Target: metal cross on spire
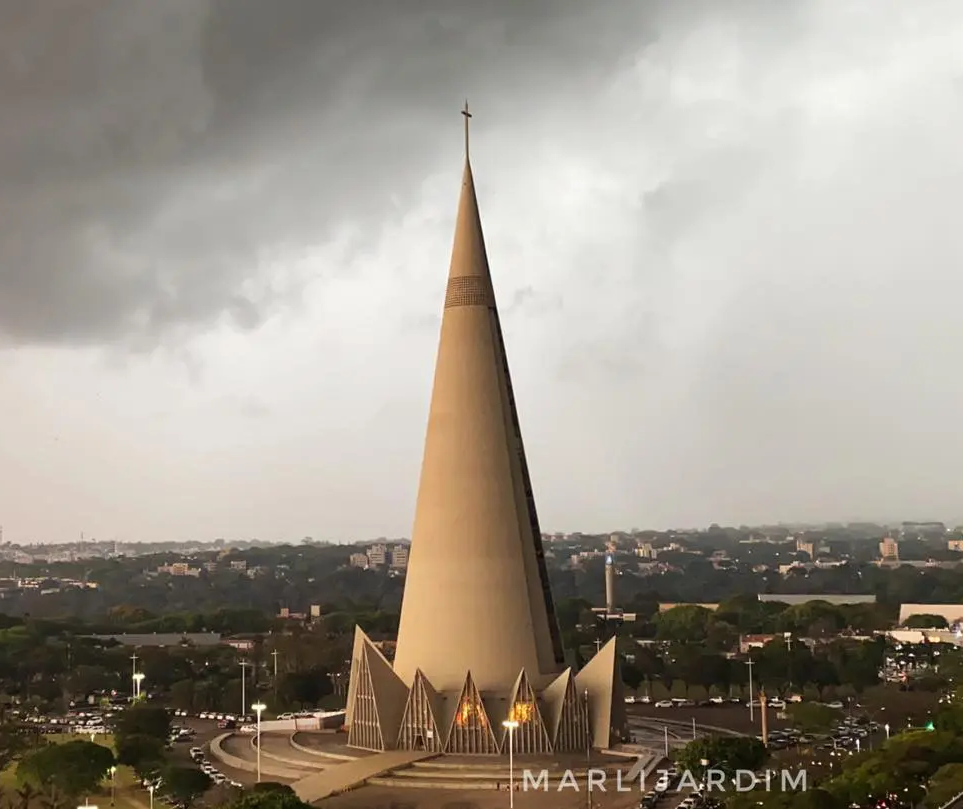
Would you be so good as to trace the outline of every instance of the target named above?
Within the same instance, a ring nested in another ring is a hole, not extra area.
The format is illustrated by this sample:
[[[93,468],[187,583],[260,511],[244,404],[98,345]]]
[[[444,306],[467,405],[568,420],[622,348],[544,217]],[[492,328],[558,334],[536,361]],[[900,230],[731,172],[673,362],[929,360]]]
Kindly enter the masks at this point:
[[[464,133],[465,141],[465,156],[467,161],[469,154],[469,119],[473,116],[469,111],[468,102],[466,98],[464,107],[461,112],[464,117],[464,125],[465,129]]]

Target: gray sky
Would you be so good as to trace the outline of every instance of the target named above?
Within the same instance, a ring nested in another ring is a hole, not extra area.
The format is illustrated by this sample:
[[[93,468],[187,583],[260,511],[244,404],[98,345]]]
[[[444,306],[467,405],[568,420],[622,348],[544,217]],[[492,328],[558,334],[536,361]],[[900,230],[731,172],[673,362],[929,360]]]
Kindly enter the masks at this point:
[[[0,523],[12,541],[100,538],[361,538],[410,532],[460,172],[461,104],[467,95],[474,111],[473,165],[544,529],[583,530],[807,519],[950,518],[960,514],[963,385],[954,356],[963,341],[963,229],[958,222],[963,171],[963,5],[957,0],[806,0],[630,0],[367,0],[355,3],[315,0],[0,0],[0,383],[5,427],[0,447]]]

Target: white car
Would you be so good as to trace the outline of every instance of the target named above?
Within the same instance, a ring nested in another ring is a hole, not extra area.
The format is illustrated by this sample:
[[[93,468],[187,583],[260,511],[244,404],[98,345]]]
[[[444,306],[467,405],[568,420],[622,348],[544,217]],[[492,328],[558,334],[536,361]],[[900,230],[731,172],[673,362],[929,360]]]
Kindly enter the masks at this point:
[[[784,700],[776,698],[768,701],[768,706],[774,709],[781,710],[786,708],[786,703]]]
[[[249,734],[253,734],[257,732],[257,726],[252,724],[248,724],[240,727],[239,730],[242,733]]]
[[[674,707],[674,703],[670,700],[661,700],[655,703],[654,707],[659,708],[670,708]]]

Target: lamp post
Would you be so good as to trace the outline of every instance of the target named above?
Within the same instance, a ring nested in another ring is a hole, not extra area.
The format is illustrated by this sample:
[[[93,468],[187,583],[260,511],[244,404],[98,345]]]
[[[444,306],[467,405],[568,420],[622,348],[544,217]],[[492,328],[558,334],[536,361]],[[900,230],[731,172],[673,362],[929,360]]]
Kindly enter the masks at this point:
[[[81,806],[77,807],[77,809],[99,809],[96,805],[89,804],[89,799],[85,797],[85,803]]]
[[[137,670],[136,661],[139,659],[135,652],[131,657],[132,663],[132,691],[131,702],[136,701],[137,695]]]
[[[116,778],[117,766],[110,766],[109,771],[111,782],[111,794],[110,805],[114,806],[115,802]]]
[[[747,660],[748,675],[749,707],[750,722],[754,723],[754,708],[753,704],[754,696],[752,669],[754,662],[749,656]]]
[[[241,713],[242,720],[244,715],[246,715],[247,710],[246,695],[246,672],[248,667],[252,665],[249,661],[240,661],[239,664],[241,668],[241,683],[242,689],[241,700],[242,704]]]
[[[142,689],[142,683],[145,678],[145,674],[142,672],[138,672],[133,675],[134,685],[134,701],[141,699]]]
[[[155,787],[152,783],[147,787],[149,794],[149,809],[154,809],[154,799],[153,801],[154,795]]]
[[[889,723],[884,724],[884,729],[887,740],[890,740],[891,728]]]
[[[508,731],[509,755],[509,783],[510,799],[509,803],[510,809],[513,809],[514,803],[514,782],[513,759],[513,741],[514,731],[519,727],[519,722],[515,720],[505,720],[502,724]]]
[[[251,709],[256,713],[256,757],[257,761],[256,768],[257,783],[261,783],[261,722],[262,712],[267,709],[265,704],[259,702],[251,705]]]

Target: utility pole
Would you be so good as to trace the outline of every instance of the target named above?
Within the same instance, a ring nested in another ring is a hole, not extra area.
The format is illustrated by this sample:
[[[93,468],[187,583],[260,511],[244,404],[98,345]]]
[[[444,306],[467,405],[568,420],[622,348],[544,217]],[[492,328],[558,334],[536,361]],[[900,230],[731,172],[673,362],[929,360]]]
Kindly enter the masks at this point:
[[[275,707],[277,703],[278,673],[278,650],[274,649],[271,653],[273,660],[273,680],[272,682]],[[277,710],[276,706],[274,710]]]
[[[750,721],[754,723],[754,710],[753,706],[754,694],[753,685],[752,670],[754,663],[750,656],[747,661],[749,684],[748,682],[749,698],[749,705]]]
[[[252,665],[250,662],[241,660],[239,664],[241,668],[241,681],[242,689],[241,698],[242,704],[241,717],[247,716],[248,711],[246,697],[246,669]]]
[[[137,696],[136,689],[137,691],[137,680],[136,676],[137,672],[137,668],[136,664],[138,657],[135,653],[131,655],[132,665],[132,696],[131,701],[134,702]]]

